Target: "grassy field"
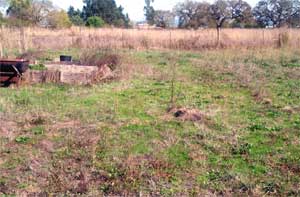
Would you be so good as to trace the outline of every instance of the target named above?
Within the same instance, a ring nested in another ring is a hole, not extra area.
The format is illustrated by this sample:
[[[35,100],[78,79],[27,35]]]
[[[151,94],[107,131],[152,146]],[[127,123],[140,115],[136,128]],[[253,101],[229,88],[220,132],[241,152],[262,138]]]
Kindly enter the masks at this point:
[[[108,48],[119,49],[135,49],[139,50],[144,49],[148,50],[152,49],[192,50],[215,49],[217,42],[217,31],[213,29],[185,30],[173,29],[168,30],[146,29],[127,29],[105,28],[96,29],[90,28],[76,28],[55,30],[42,28],[27,28],[21,29],[1,27],[0,30],[0,55],[8,56],[13,52],[19,51],[23,52],[29,49],[42,50],[61,50],[67,48],[100,48],[104,49]],[[287,46],[291,48],[300,48],[300,29],[233,29],[225,28],[221,30],[220,43],[220,47],[230,49],[243,48],[241,49],[250,48],[255,49]]]
[[[103,195],[153,196],[157,195],[170,196],[229,195],[241,196],[248,195],[259,196],[264,194],[282,196],[300,196],[300,50],[295,49],[240,50],[219,50],[198,52],[159,50],[138,51],[134,50],[118,50],[123,62],[116,70],[117,77],[112,81],[96,85],[82,86],[73,86],[49,84],[42,84],[18,88],[0,89],[0,195],[41,195],[45,194],[94,196]],[[169,106],[200,110],[202,118],[197,121],[181,120],[168,111]],[[76,57],[80,55],[80,49],[67,50]],[[63,52],[59,51],[49,51],[47,58]]]

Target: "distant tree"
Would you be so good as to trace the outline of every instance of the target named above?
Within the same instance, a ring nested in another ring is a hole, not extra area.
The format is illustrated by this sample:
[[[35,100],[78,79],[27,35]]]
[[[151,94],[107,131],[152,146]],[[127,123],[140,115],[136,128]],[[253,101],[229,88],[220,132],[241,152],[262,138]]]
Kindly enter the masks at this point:
[[[170,11],[161,10],[157,10],[156,12],[155,10],[154,23],[157,27],[166,28],[168,28],[174,26],[175,22],[175,17],[174,13],[173,13]]]
[[[78,15],[74,15],[76,16],[72,16],[71,18],[69,17],[72,24],[76,26],[84,26],[85,24],[84,20]]]
[[[128,13],[126,13],[124,21],[125,21],[125,27],[128,28],[132,27],[130,19]]]
[[[2,12],[0,12],[0,27],[4,22],[4,18]]]
[[[155,1],[153,0],[145,0],[145,5],[144,9],[146,20],[149,25],[153,25],[155,23],[154,19],[155,15],[155,10],[153,6],[151,4]]]
[[[300,4],[299,0],[260,0],[256,6],[253,10],[253,14],[258,24],[262,27],[271,26],[276,27],[280,27],[286,24],[288,25],[292,25],[292,21],[299,16],[300,12]]]
[[[124,15],[123,13],[124,9],[121,5],[120,7],[119,5],[118,10],[116,13],[117,18],[118,18],[115,22],[115,24],[116,26],[129,28],[130,24],[130,22],[129,15],[127,14]]]
[[[30,9],[28,10],[31,11],[27,14],[30,14],[31,18],[31,20],[30,18],[32,24],[35,25],[45,26],[47,22],[47,17],[49,13],[55,9],[52,3],[52,1],[48,0],[32,0]]]
[[[103,27],[105,24],[104,20],[101,18],[97,16],[94,16],[90,17],[87,19],[86,26],[91,27],[97,27],[95,28]]]
[[[72,22],[73,25],[78,26],[83,26],[85,23],[82,17],[82,13],[79,9],[75,10],[76,9],[72,6],[70,6],[68,10],[68,12],[67,12],[71,22]]]
[[[72,24],[69,18],[67,13],[63,10],[55,10],[51,12],[50,12],[48,16],[48,26],[52,28],[58,28],[56,29],[66,28],[70,28]]]
[[[84,0],[84,4],[82,16],[83,16],[84,20],[86,20],[90,17],[95,16],[97,16],[101,18],[108,24],[118,26],[125,26],[130,22],[126,21],[130,19],[123,14],[123,9],[121,6],[117,7],[115,0]]]
[[[7,10],[7,14],[11,25],[23,26],[26,25],[38,25],[43,26],[47,23],[46,21],[49,13],[54,10],[54,7],[51,1],[47,0],[10,0],[9,5]]]
[[[9,17],[10,21],[11,24],[14,25],[19,26],[28,25],[32,23],[32,19],[30,14],[31,10],[32,1],[30,0],[10,0],[9,2],[9,6],[6,12]]]
[[[289,19],[288,23],[291,27],[295,27],[300,28],[300,13],[298,13],[296,14]]]
[[[246,2],[242,0],[229,0],[231,1],[223,0],[216,0],[210,7],[210,13],[215,23],[215,26],[217,30],[217,41],[218,47],[220,44],[220,31],[226,21],[230,20],[232,21],[237,20],[242,21],[250,17],[251,17],[251,6]]]
[[[200,27],[206,27],[210,26],[211,22],[211,18],[209,12],[210,4],[205,2],[199,2],[191,1],[187,0],[186,2],[180,3],[177,4],[174,9],[177,16],[179,20],[178,27],[181,28],[192,28],[196,29]]]

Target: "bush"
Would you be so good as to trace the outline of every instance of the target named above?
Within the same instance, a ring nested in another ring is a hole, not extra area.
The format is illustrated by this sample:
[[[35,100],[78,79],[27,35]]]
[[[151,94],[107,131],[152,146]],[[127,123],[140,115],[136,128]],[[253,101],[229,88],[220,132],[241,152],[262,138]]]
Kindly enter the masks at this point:
[[[90,17],[87,19],[86,26],[91,27],[97,27],[95,28],[103,27],[105,24],[104,20],[102,18],[95,16],[91,17]]]
[[[59,28],[57,29],[64,28],[69,28],[73,25],[72,24],[66,12],[62,10],[63,11],[53,11],[49,14],[48,23],[50,27],[55,28]]]
[[[47,67],[45,65],[41,64],[36,64],[34,65],[29,65],[30,70],[35,70],[42,71],[47,70]]]
[[[84,26],[85,22],[84,21],[79,15],[75,15],[75,16],[70,17],[70,19],[73,25],[78,26]]]
[[[105,65],[109,67],[112,70],[116,70],[117,68],[121,63],[121,57],[111,51],[96,50],[86,50],[88,51],[84,51],[80,56],[80,64],[85,65],[92,65],[100,67]]]

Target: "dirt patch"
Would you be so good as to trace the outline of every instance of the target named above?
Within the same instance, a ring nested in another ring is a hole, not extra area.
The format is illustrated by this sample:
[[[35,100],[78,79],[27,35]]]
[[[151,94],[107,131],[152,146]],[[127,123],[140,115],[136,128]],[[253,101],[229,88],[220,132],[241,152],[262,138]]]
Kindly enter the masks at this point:
[[[58,130],[70,128],[79,128],[81,125],[82,124],[78,121],[65,121],[67,122],[62,122],[54,124],[53,125],[51,128],[53,130]]]
[[[36,146],[40,147],[38,148],[48,153],[53,153],[55,149],[55,145],[52,141],[48,140],[42,140],[41,143],[40,141],[38,145]]]
[[[16,137],[17,133],[16,133],[18,129],[18,127],[17,123],[10,121],[5,121],[0,119],[0,137],[9,138],[7,139],[12,140]]]
[[[183,121],[194,121],[192,122],[200,121],[204,120],[205,116],[204,114],[197,109],[179,108],[173,108],[168,110],[168,112],[171,114],[176,118]]]

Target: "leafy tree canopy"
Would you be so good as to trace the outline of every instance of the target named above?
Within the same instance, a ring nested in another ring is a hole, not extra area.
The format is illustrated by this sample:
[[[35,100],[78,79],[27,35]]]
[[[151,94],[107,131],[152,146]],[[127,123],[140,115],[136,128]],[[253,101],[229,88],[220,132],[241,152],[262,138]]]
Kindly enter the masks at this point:
[[[152,5],[150,4],[154,2],[154,0],[145,0],[145,5],[144,10],[147,23],[151,25],[155,24],[155,11]]]
[[[272,26],[276,27],[280,27],[286,24],[290,26],[293,22],[296,22],[295,19],[298,18],[298,26],[300,22],[299,14],[300,16],[300,4],[299,0],[261,0],[253,10],[253,14],[257,22],[261,27]]]
[[[58,11],[56,10],[55,10],[50,13],[49,12],[48,21],[48,25],[49,27],[61,29],[62,28],[70,28],[72,24],[69,18],[67,13],[63,10]]]
[[[120,5],[119,8],[114,0],[84,0],[84,4],[82,16],[85,21],[90,17],[97,16],[103,19],[106,23],[111,25],[128,27],[129,23],[129,20],[128,15],[123,14],[123,9]]]
[[[97,27],[95,28],[103,27],[105,24],[104,20],[101,18],[97,16],[94,16],[90,17],[87,19],[86,26],[91,27]]]

